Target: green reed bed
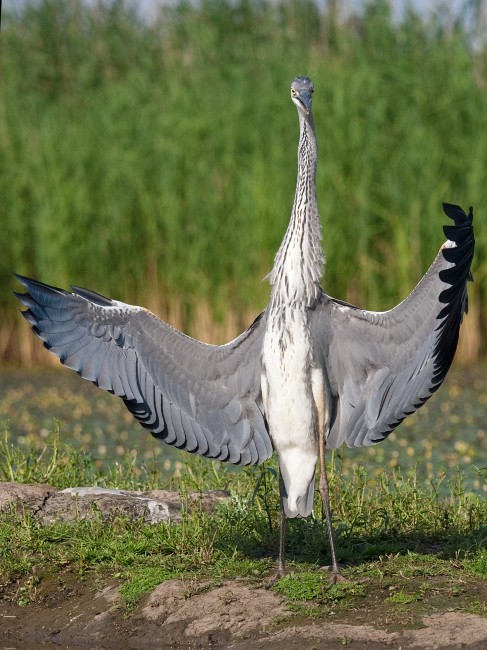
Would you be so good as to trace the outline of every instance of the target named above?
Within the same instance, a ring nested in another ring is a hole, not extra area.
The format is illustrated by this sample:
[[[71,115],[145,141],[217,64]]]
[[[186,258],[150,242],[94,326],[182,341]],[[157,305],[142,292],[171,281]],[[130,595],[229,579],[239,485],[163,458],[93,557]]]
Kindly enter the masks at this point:
[[[412,12],[399,22],[392,19],[386,1],[369,2],[363,14],[340,19],[319,11],[313,3],[210,0],[165,8],[157,21],[146,23],[118,2],[91,10],[80,1],[45,0],[3,20],[0,66],[0,196],[0,306],[2,310],[0,354],[3,358],[33,360],[33,348],[19,328],[10,268],[58,285],[81,284],[118,298],[149,305],[177,325],[205,338],[216,338],[210,323],[231,321],[231,332],[243,328],[267,301],[268,285],[260,280],[269,272],[290,215],[295,183],[297,132],[296,114],[288,98],[288,84],[298,74],[310,74],[316,83],[315,111],[320,150],[318,186],[328,263],[324,282],[329,293],[378,309],[390,307],[410,291],[442,243],[442,200],[478,206],[480,226],[486,185],[487,133],[486,49],[461,26],[453,27],[439,15],[422,20]],[[468,320],[477,353],[482,323],[485,319],[486,229],[478,226],[473,310]],[[200,309],[209,314],[203,324]]]

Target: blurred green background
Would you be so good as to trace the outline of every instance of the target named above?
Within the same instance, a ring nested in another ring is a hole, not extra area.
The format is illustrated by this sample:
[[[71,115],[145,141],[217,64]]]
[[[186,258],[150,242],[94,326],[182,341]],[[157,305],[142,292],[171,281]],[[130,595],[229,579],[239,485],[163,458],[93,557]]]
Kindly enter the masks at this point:
[[[315,83],[314,110],[320,149],[318,189],[327,259],[324,287],[331,294],[372,309],[387,309],[405,297],[429,266],[443,240],[442,200],[477,207],[475,284],[470,286],[471,309],[463,329],[460,357],[474,360],[485,349],[487,314],[487,229],[484,216],[487,185],[487,51],[485,27],[486,2],[460,2],[456,16],[447,10],[418,15],[412,9],[395,18],[387,1],[356,3],[356,11],[341,12],[339,2],[317,3],[300,0],[223,0],[181,1],[162,7],[156,19],[147,22],[122,1],[88,6],[79,0],[48,0],[27,5],[14,15],[3,13],[0,62],[0,360],[29,363],[47,359],[19,316],[10,269],[59,286],[79,284],[121,300],[147,306],[179,328],[207,341],[222,342],[243,330],[267,303],[270,288],[262,279],[269,272],[289,219],[294,195],[298,130],[296,111],[289,99],[289,84],[297,74],[309,74]]]

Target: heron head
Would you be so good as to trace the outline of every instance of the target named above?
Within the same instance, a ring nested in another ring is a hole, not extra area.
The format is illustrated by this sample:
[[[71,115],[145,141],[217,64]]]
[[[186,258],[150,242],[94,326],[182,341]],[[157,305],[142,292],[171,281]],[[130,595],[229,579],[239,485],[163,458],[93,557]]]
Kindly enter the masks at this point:
[[[313,84],[310,78],[306,77],[298,77],[291,83],[291,98],[297,107],[299,112],[306,116],[310,115],[312,104],[312,94],[314,90]]]

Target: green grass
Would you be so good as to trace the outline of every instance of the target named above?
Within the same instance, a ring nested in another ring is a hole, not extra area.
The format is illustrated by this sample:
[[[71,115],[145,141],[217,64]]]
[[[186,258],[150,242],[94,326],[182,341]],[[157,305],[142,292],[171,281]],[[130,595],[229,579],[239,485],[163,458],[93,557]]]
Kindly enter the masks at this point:
[[[386,602],[403,605],[408,605],[414,602],[418,601],[422,599],[421,594],[416,593],[410,594],[412,593],[406,593],[402,591],[397,591],[391,596],[386,599]]]
[[[292,601],[327,600],[334,602],[339,601],[348,595],[357,596],[364,596],[364,590],[363,586],[348,582],[339,583],[331,590],[325,578],[318,571],[310,572],[309,571],[286,576],[279,581],[275,588],[277,592],[283,594]]]
[[[123,583],[120,590],[120,594],[122,598],[124,606],[129,610],[133,608],[144,594],[152,590],[164,581],[177,576],[177,573],[172,573],[163,567],[159,568],[151,566],[145,566],[137,569],[131,572],[128,580]],[[117,577],[122,578],[124,573],[119,573]]]
[[[71,282],[156,309],[174,324],[200,336],[216,338],[213,322],[228,322],[231,332],[243,329],[268,300],[268,286],[260,281],[269,271],[286,227],[294,195],[298,130],[295,110],[288,98],[289,83],[298,74],[311,74],[315,82],[315,113],[320,149],[318,186],[328,262],[324,284],[330,293],[374,309],[387,308],[408,294],[443,242],[441,201],[478,205],[480,227],[486,187],[487,127],[486,45],[471,48],[472,35],[458,23],[453,29],[440,13],[427,20],[409,12],[401,23],[393,20],[385,0],[369,1],[363,15],[335,22],[332,15],[319,12],[314,3],[209,0],[166,7],[157,22],[145,24],[120,2],[92,10],[80,1],[47,0],[29,6],[16,17],[3,16],[0,68],[0,196],[0,307],[3,311],[0,357],[28,361],[33,355],[30,339],[26,343],[11,290],[17,288],[9,269],[64,286]],[[479,335],[486,316],[486,228],[478,227],[472,306],[466,325]]]
[[[275,568],[278,533],[278,496],[274,463],[236,473],[199,458],[190,458],[181,477],[164,482],[162,475],[153,474],[146,484],[141,478],[134,484],[132,467],[115,465],[102,478],[89,456],[77,451],[78,476],[72,466],[72,450],[55,436],[35,462],[5,439],[0,450],[4,462],[0,470],[3,479],[33,482],[44,479],[55,462],[58,471],[50,473],[51,484],[58,486],[81,485],[87,481],[112,487],[148,489],[156,485],[178,489],[184,502],[188,491],[226,487],[232,496],[212,516],[196,508],[184,508],[182,524],[147,525],[120,517],[107,524],[100,516],[88,521],[58,522],[44,528],[26,512],[3,511],[0,516],[0,595],[24,605],[39,598],[44,584],[55,577],[68,575],[97,584],[115,580],[122,585],[120,593],[123,606],[132,610],[142,595],[166,579],[208,580],[213,583],[238,577],[263,584]],[[430,599],[446,591],[452,599],[468,584],[487,579],[487,501],[454,485],[444,498],[429,484],[419,484],[414,474],[402,479],[394,473],[378,481],[357,467],[353,481],[345,480],[330,466],[332,503],[339,556],[350,582],[329,589],[325,567],[329,562],[325,528],[318,501],[315,508],[316,517],[288,522],[287,553],[291,574],[279,581],[275,589],[287,598],[293,610],[307,616],[327,608],[345,610],[379,590],[382,602],[405,607],[418,598]]]

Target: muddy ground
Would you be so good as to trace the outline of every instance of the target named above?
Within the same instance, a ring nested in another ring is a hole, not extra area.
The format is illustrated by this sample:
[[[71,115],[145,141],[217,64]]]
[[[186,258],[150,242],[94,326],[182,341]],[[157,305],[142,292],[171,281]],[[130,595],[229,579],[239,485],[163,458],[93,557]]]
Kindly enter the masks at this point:
[[[252,584],[247,581],[225,581],[220,584],[171,580],[164,582],[144,597],[134,611],[128,612],[120,606],[118,583],[98,588],[92,583],[76,581],[72,576],[45,581],[36,601],[22,607],[10,600],[3,600],[0,605],[0,650],[27,648],[34,650],[42,648],[143,649],[189,648],[236,649],[322,650],[349,647],[370,650],[417,648],[465,648],[483,650],[487,649],[487,618],[464,611],[461,595],[457,603],[441,609],[441,599],[427,604],[419,602],[407,607],[390,607],[372,590],[351,609],[341,612],[315,610],[312,616],[291,611],[283,598],[259,583]],[[468,590],[476,589],[479,601],[484,602],[487,597],[487,585],[477,580]]]

